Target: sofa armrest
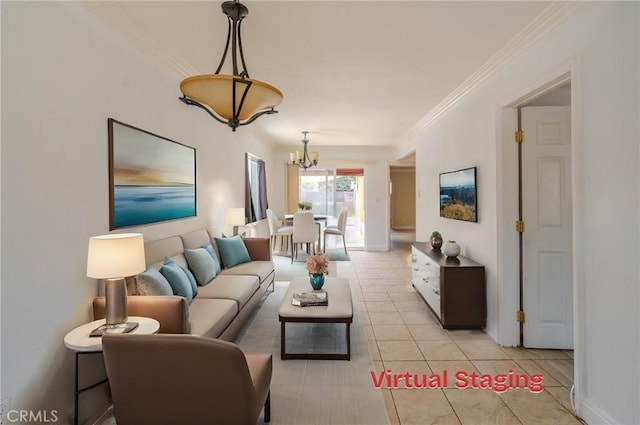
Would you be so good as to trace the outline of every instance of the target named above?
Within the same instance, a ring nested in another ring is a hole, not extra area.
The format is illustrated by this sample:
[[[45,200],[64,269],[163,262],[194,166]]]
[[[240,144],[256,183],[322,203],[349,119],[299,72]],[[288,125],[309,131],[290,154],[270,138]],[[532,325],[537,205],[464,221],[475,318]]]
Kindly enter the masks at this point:
[[[153,318],[160,323],[159,333],[163,333],[180,334],[189,333],[189,324],[188,307],[185,298],[177,296],[127,296],[127,305],[128,315]],[[96,297],[93,302],[93,308],[94,320],[104,318],[106,314],[105,297]]]
[[[249,255],[253,261],[272,261],[270,242],[269,238],[244,238],[244,242],[247,248]]]

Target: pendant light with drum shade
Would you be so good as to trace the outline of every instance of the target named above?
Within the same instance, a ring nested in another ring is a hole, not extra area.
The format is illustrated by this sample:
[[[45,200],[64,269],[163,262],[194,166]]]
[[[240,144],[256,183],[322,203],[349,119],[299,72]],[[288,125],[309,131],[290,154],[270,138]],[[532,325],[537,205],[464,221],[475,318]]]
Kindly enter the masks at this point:
[[[186,78],[180,84],[180,89],[183,94],[179,99],[186,104],[196,106],[204,110],[215,119],[220,122],[229,125],[235,132],[238,126],[246,125],[251,123],[264,114],[273,114],[278,112],[274,108],[282,102],[283,98],[282,92],[276,88],[264,82],[249,77],[243,53],[241,35],[241,22],[248,14],[248,9],[237,0],[222,2],[222,12],[228,17],[228,30],[226,46],[216,73],[198,75]],[[231,46],[232,75],[220,74]],[[241,62],[238,68],[238,55]]]

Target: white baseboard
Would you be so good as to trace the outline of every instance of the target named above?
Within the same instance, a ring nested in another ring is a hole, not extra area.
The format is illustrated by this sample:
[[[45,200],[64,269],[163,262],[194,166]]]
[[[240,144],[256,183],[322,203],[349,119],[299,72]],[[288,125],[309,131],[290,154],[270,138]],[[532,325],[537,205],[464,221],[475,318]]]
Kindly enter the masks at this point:
[[[608,425],[623,425],[619,423],[608,414],[587,399],[583,401],[581,405],[582,409],[581,408],[580,416],[587,424]]]
[[[365,251],[387,251],[390,249],[385,245],[379,245],[375,246],[367,245],[365,249],[367,250]]]

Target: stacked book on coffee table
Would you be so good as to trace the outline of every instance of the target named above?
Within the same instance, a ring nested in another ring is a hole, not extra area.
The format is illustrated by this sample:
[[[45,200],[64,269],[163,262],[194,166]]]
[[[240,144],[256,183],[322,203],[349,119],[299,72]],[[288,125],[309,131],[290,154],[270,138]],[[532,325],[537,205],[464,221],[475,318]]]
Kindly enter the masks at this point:
[[[305,293],[297,293],[293,294],[292,300],[292,304],[298,306],[304,307],[311,306],[328,306],[328,299],[327,292],[307,292]]]

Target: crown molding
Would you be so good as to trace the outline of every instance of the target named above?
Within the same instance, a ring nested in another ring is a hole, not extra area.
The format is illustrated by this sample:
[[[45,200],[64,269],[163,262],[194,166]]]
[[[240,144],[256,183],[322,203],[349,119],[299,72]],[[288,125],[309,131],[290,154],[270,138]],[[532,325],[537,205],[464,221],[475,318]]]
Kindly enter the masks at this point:
[[[418,134],[463,99],[475,91],[488,79],[497,73],[509,63],[544,37],[584,7],[584,2],[561,2],[554,2],[547,7],[533,20],[527,25],[513,38],[468,78],[415,125],[406,132],[399,140],[398,146],[403,146],[414,141]]]
[[[154,34],[150,29],[145,27],[140,21],[136,20],[127,14],[123,6],[125,2],[113,1],[102,1],[80,0],[88,10],[98,17],[108,26],[123,36],[142,52],[146,54],[159,59],[185,77],[198,74],[200,73],[186,60],[166,43],[162,41],[164,37]]]

